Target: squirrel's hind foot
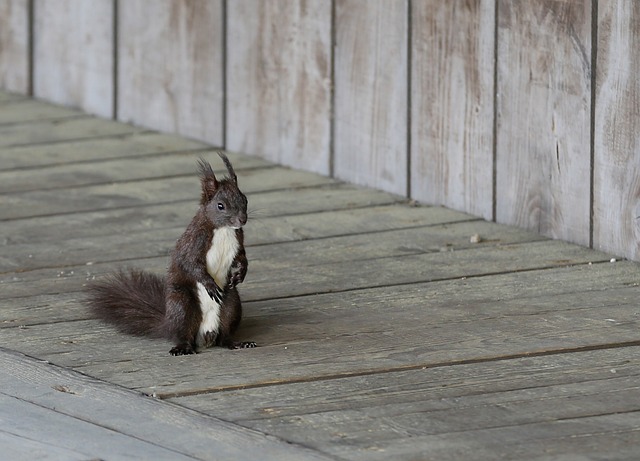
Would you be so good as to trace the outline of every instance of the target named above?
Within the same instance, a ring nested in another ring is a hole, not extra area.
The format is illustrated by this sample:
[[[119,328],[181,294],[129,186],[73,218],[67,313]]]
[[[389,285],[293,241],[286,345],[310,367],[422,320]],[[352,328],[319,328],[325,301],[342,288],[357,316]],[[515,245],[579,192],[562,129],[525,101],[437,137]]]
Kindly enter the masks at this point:
[[[228,346],[231,349],[238,349],[253,348],[257,347],[257,346],[256,342],[252,341],[246,341],[242,342],[234,342]]]
[[[188,344],[178,344],[170,350],[170,354],[174,356],[188,355],[195,354],[196,352],[192,345]]]

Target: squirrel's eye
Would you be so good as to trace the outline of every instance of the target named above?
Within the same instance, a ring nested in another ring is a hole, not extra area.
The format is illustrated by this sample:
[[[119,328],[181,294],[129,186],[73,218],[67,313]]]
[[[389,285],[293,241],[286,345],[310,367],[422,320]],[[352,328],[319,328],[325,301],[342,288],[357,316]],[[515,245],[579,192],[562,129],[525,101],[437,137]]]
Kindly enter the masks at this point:
[[[223,203],[219,202],[217,205],[218,210],[222,211],[223,209],[224,211],[225,207]]]

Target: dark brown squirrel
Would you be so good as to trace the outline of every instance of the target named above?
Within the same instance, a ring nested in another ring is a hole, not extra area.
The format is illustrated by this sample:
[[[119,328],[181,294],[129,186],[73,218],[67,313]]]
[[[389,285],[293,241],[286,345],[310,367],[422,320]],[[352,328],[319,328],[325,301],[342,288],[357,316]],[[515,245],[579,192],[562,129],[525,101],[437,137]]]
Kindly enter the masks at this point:
[[[202,189],[200,205],[194,217],[178,241],[172,254],[166,277],[135,269],[126,272],[122,270],[88,287],[88,305],[97,317],[116,326],[122,332],[135,335],[170,339],[175,345],[169,352],[173,355],[192,354],[204,347],[221,346],[233,349],[257,347],[255,342],[235,342],[232,337],[241,320],[242,307],[237,287],[245,279],[248,263],[244,247],[243,227],[247,221],[247,197],[238,189],[237,177],[230,162],[224,153],[218,152],[231,176],[220,180],[216,178],[210,164],[202,159],[198,162]]]

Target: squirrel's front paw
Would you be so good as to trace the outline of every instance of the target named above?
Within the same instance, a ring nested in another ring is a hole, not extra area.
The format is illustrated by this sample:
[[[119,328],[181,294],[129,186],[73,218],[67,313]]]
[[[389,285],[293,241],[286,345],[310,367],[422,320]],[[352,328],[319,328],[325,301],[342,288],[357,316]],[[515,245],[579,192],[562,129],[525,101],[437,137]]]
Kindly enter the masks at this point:
[[[247,265],[243,264],[238,261],[236,261],[232,266],[230,270],[230,274],[229,283],[230,287],[232,288],[243,282],[247,272]]]
[[[224,294],[222,289],[219,288],[215,282],[206,287],[206,289],[209,296],[209,297],[218,303],[221,303]]]

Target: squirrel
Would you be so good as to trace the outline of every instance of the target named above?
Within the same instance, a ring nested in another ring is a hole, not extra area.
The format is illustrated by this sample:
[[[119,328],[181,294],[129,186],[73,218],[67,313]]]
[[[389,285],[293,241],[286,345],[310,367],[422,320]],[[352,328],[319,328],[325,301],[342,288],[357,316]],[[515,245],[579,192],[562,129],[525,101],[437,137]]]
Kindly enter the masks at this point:
[[[134,335],[170,339],[175,345],[169,352],[173,356],[193,354],[202,348],[220,346],[232,349],[257,347],[255,341],[235,342],[232,337],[241,320],[242,308],[237,286],[245,280],[248,264],[244,244],[243,226],[247,223],[247,198],[239,189],[236,175],[225,153],[219,152],[230,176],[218,181],[210,164],[201,158],[198,163],[202,190],[199,209],[177,242],[165,277],[136,269],[120,270],[102,281],[88,285],[88,306],[98,318],[117,327],[121,332]]]

